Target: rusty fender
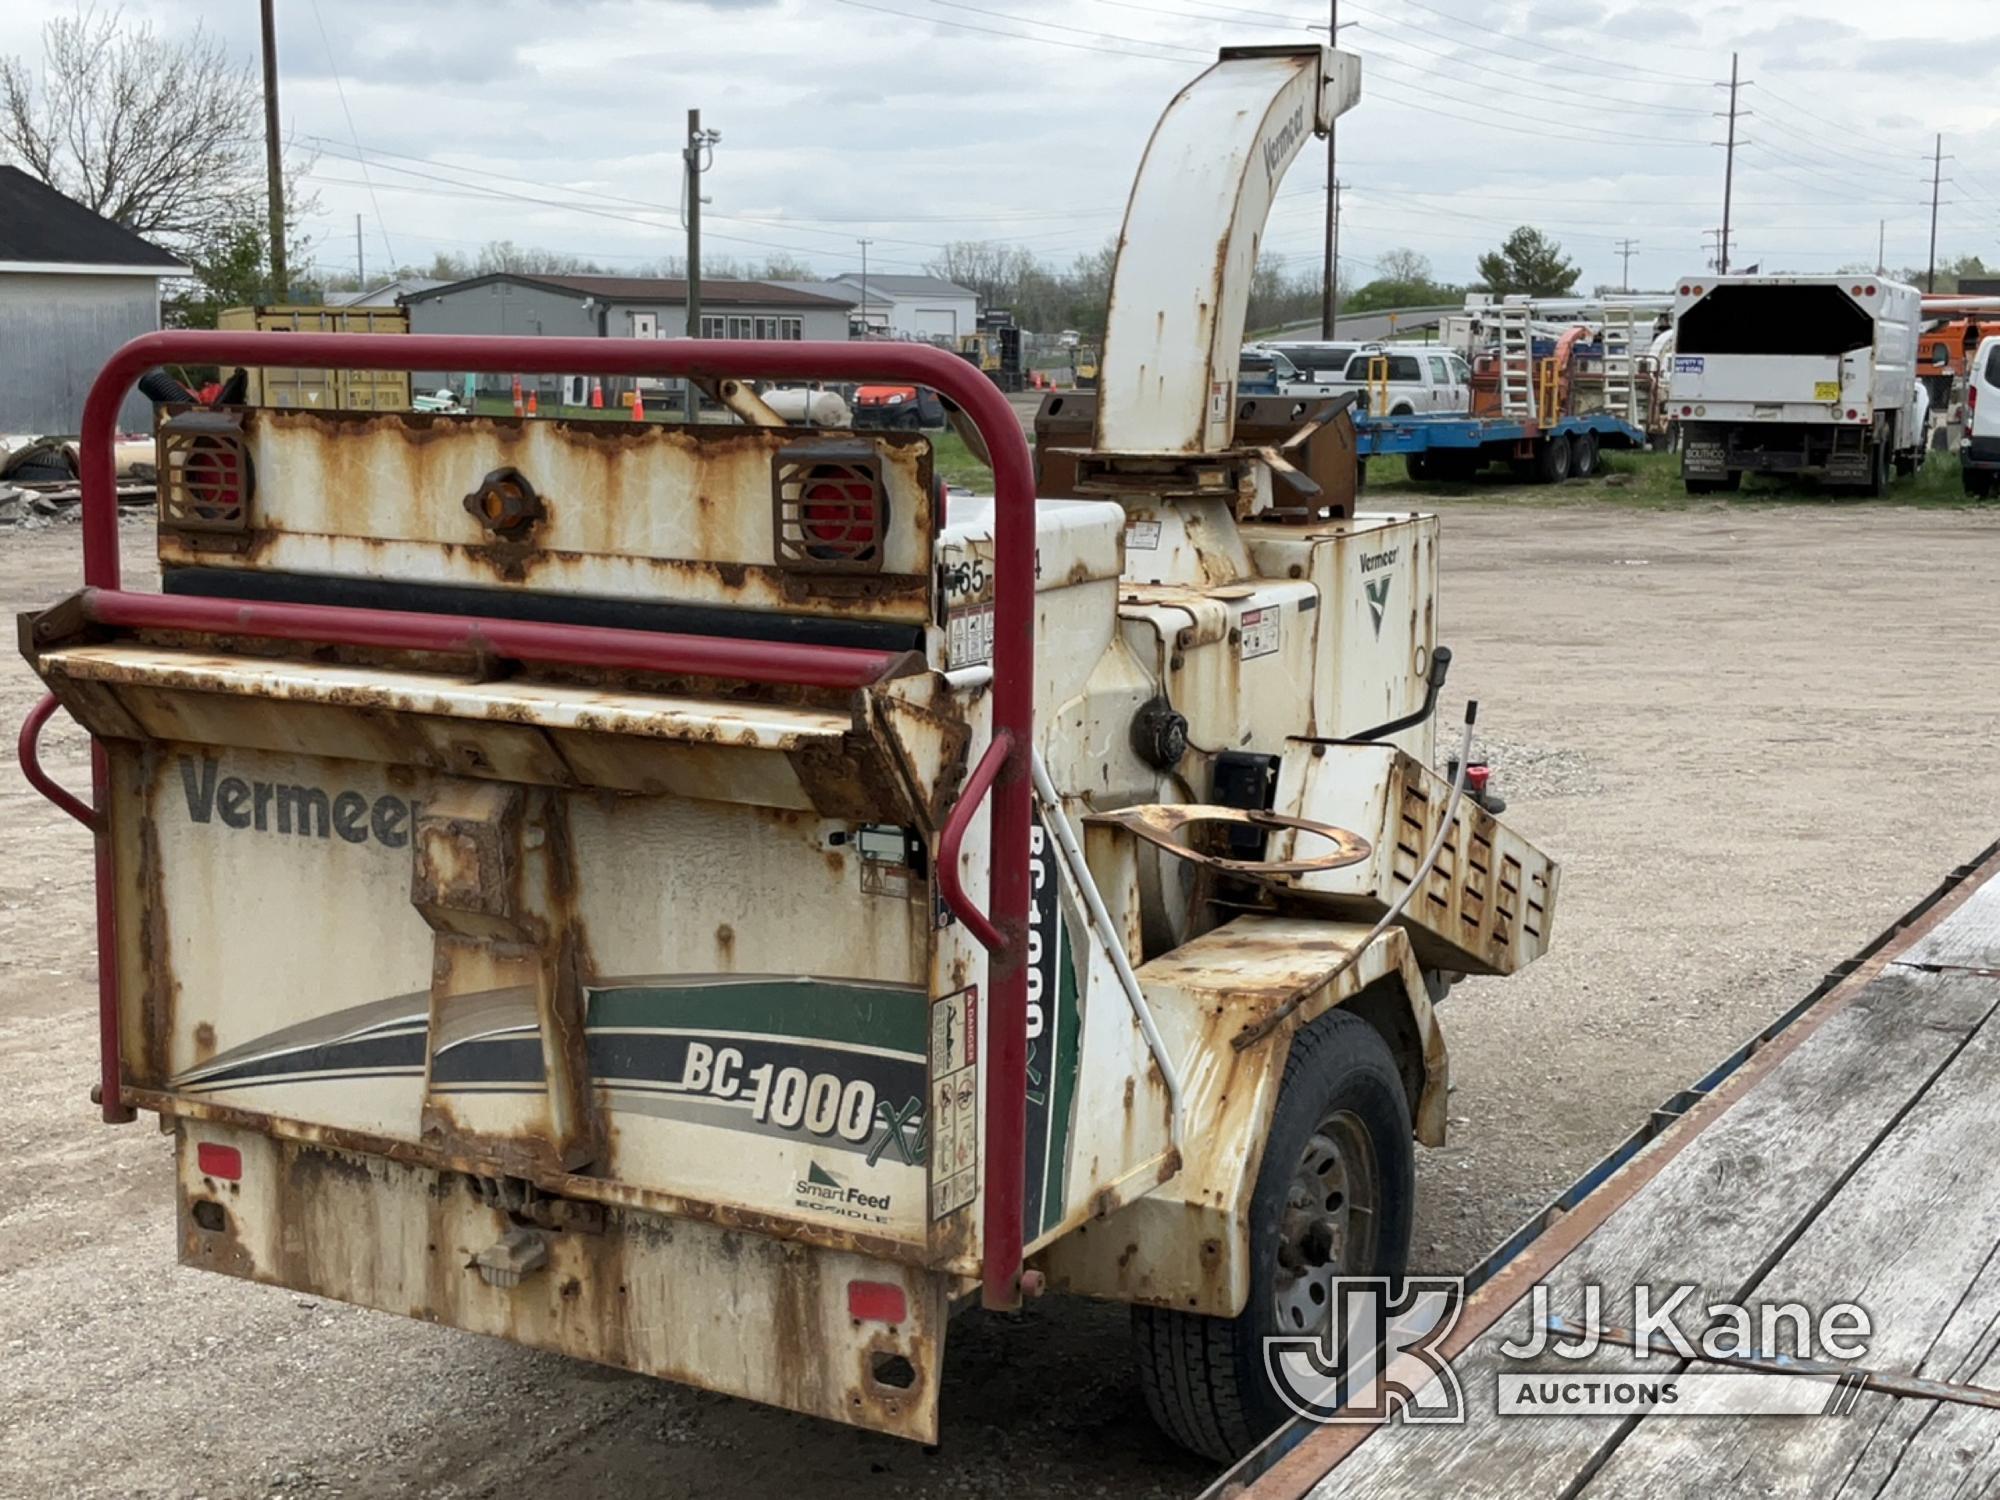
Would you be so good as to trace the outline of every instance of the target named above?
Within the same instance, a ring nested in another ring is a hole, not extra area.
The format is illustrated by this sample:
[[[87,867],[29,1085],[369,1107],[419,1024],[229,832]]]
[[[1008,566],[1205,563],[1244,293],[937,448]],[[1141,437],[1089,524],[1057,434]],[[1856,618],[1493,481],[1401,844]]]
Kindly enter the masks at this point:
[[[1137,972],[1162,1033],[1180,1061],[1186,1111],[1182,1170],[1170,1182],[1048,1247],[1036,1259],[1054,1289],[1217,1316],[1233,1316],[1243,1308],[1249,1291],[1249,1209],[1267,1131],[1294,1033],[1336,1006],[1349,1006],[1383,1033],[1399,1063],[1413,1107],[1415,1137],[1427,1146],[1444,1144],[1448,1069],[1445,1045],[1406,934],[1399,927],[1383,932],[1345,972],[1329,976],[1367,926],[1309,918],[1244,915],[1145,965]],[[1270,1036],[1238,1052],[1232,1044],[1238,1033],[1302,995],[1307,998]]]

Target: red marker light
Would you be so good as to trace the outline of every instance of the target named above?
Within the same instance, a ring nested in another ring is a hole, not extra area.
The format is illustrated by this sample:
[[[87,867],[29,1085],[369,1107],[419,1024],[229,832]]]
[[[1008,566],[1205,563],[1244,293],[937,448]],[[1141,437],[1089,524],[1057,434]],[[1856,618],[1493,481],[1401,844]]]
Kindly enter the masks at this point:
[[[877,1322],[898,1325],[908,1320],[907,1298],[903,1288],[898,1284],[863,1280],[853,1280],[848,1283],[848,1302],[850,1317],[859,1322]]]
[[[1685,417],[1692,415],[1692,407],[1688,405],[1684,405],[1681,410],[1681,415]]]
[[[237,1148],[204,1141],[197,1144],[197,1166],[204,1177],[232,1182],[240,1180],[242,1173],[241,1153]]]
[[[1846,412],[1846,416],[1848,420],[1853,420],[1857,419],[1858,414],[1856,409],[1849,408]]]
[[[1877,290],[1876,286],[1871,284],[1866,287],[1866,295],[1871,296],[1876,295]]]
[[[1691,287],[1687,284],[1682,284],[1679,289],[1681,295],[1686,296],[1691,294]]]

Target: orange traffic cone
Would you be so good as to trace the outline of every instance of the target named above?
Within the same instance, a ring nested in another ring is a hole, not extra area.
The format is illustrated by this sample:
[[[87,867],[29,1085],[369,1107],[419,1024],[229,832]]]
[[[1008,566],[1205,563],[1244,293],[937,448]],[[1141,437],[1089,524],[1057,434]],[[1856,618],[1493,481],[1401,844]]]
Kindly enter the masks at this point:
[[[590,405],[593,410],[602,410],[604,405],[601,379],[593,377],[591,382],[590,395]]]
[[[516,375],[512,381],[512,399],[514,415],[518,417],[524,415],[524,408],[522,388],[520,378]]]
[[[646,416],[641,393],[635,388],[632,394],[631,416],[634,421],[646,421]]]
[[[530,390],[527,395],[526,402],[526,414],[532,417],[538,415],[538,396],[536,391]]]

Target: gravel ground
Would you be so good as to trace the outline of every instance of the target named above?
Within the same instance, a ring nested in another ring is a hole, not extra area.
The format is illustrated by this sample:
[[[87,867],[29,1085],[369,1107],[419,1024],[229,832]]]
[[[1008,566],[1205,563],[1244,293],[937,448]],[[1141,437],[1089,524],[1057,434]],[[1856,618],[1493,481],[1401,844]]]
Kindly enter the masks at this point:
[[[2000,655],[1987,648],[2000,581],[2000,513],[1834,506],[1643,511],[1591,505],[1546,509],[1482,501],[1446,505],[1443,635],[1458,654],[1452,689],[1481,698],[1482,743],[1518,826],[1565,861],[1553,953],[1516,980],[1461,985],[1443,1011],[1454,1064],[1453,1145],[1425,1155],[1417,1257],[1422,1269],[1461,1270],[1633,1128],[1650,1108],[1776,1014],[2000,829],[2000,783],[1988,770],[2000,723]],[[88,841],[13,774],[10,733],[0,782],[0,1142],[10,1167],[0,1238],[0,1496],[487,1496],[545,1491],[623,1497],[760,1496],[809,1479],[815,1496],[1192,1495],[1209,1473],[1152,1432],[1127,1368],[1122,1310],[1051,1299],[1019,1319],[973,1316],[953,1327],[944,1388],[946,1443],[936,1452],[455,1333],[180,1269],[174,1262],[168,1144],[147,1125],[100,1127],[85,1100],[95,1061]],[[76,578],[75,530],[0,533],[0,601],[10,610],[47,602]],[[20,666],[0,669],[0,723],[15,725],[39,689]],[[73,786],[86,779],[81,737],[52,732],[49,764]],[[144,527],[128,527],[134,578],[147,582]]]

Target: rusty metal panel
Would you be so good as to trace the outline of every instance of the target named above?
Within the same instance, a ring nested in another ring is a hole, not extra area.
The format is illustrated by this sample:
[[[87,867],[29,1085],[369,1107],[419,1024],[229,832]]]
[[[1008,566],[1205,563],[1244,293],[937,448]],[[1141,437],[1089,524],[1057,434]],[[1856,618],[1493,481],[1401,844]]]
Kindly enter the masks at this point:
[[[801,761],[836,752],[853,730],[851,713],[789,705],[703,699],[573,683],[516,679],[482,682],[443,672],[312,662],[121,643],[63,648],[37,659],[44,676],[82,722],[99,734],[402,764],[429,771],[546,785],[601,787],[809,809],[815,804],[801,775]]]
[[[1437,643],[1436,599],[1439,522],[1435,515],[1369,515],[1307,529],[1266,524],[1242,528],[1257,573],[1268,578],[1304,577],[1317,588],[1319,646],[1312,671],[1313,734],[1335,738],[1359,734],[1414,712],[1424,701],[1431,654]],[[1433,755],[1433,720],[1400,731],[1391,741],[1426,761]]]
[[[878,571],[859,577],[796,572],[780,567],[771,496],[774,457],[799,436],[797,430],[389,414],[262,410],[249,413],[244,430],[256,479],[248,531],[224,546],[164,530],[160,538],[161,563],[494,588],[525,586],[544,592],[910,622],[928,619],[934,510],[929,444],[917,434],[871,434],[861,439],[878,457],[888,514]],[[524,479],[538,500],[538,513],[502,529],[465,501],[502,470]]]
[[[1327,745],[1322,755],[1288,758],[1279,778],[1278,806],[1299,816],[1355,829],[1374,845],[1370,860],[1340,869],[1298,876],[1285,882],[1288,899],[1371,921],[1407,888],[1438,829],[1449,801],[1450,783],[1410,756],[1388,745]],[[1478,974],[1509,974],[1547,951],[1560,876],[1555,862],[1469,797],[1462,799],[1435,866],[1404,910],[1403,920],[1422,966]],[[1286,857],[1290,836],[1274,838],[1272,857]]]
[[[472,1178],[202,1122],[181,1121],[177,1129],[178,1235],[182,1264],[465,1329],[919,1441],[934,1442],[950,1283],[945,1278],[868,1257],[619,1208],[576,1214],[578,1205],[484,1196]],[[203,1147],[238,1152],[236,1179],[212,1176],[203,1170]],[[903,1313],[899,1323],[855,1316],[854,1308]],[[857,1282],[869,1291],[873,1306],[849,1300]]]
[[[1332,1007],[1385,980],[1397,984],[1409,1002],[1424,1054],[1412,1095],[1421,1135],[1441,1144],[1447,1075],[1446,1053],[1407,942],[1399,931],[1385,932],[1347,969],[1329,982],[1328,973],[1366,933],[1365,925],[1307,918],[1242,916],[1143,966],[1137,974],[1181,1072],[1185,1117],[1180,1171],[1170,1180],[1097,1222],[1086,1223],[1044,1249],[1038,1260],[1057,1289],[1220,1316],[1235,1316],[1247,1299],[1250,1274],[1248,1216],[1265,1134],[1294,1032]],[[1232,1043],[1238,1033],[1302,997],[1304,1001],[1273,1034],[1240,1051]]]

